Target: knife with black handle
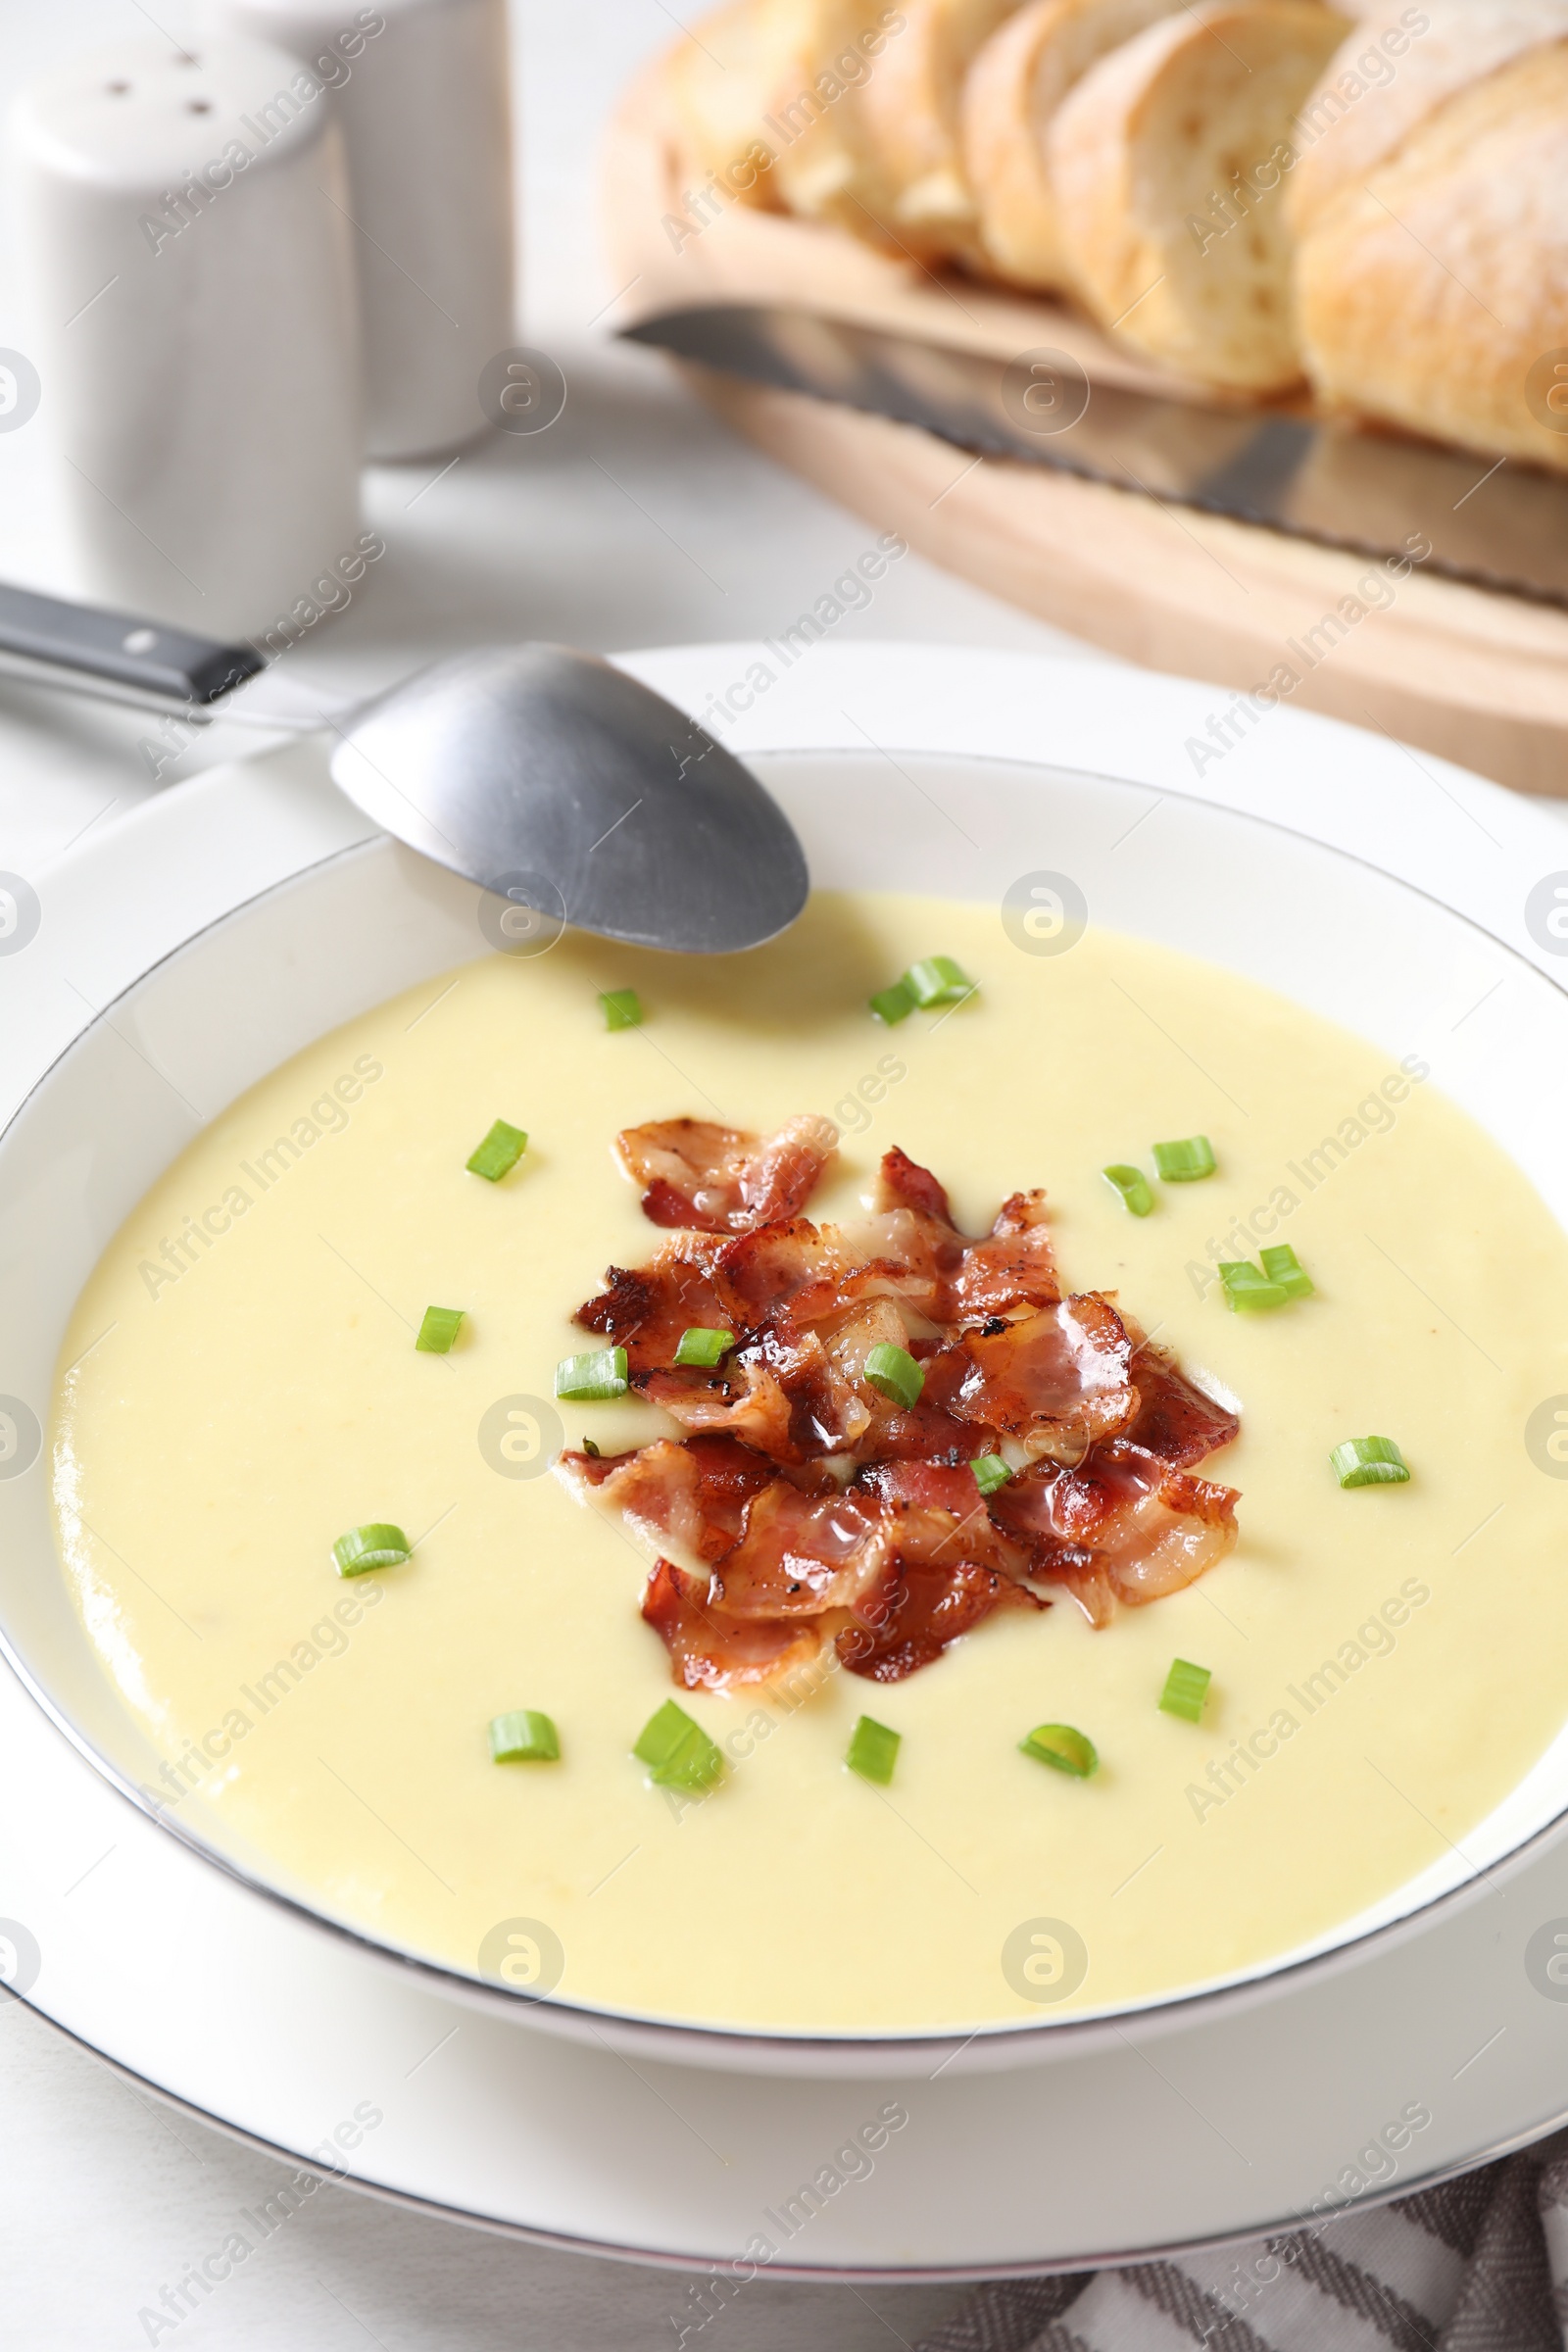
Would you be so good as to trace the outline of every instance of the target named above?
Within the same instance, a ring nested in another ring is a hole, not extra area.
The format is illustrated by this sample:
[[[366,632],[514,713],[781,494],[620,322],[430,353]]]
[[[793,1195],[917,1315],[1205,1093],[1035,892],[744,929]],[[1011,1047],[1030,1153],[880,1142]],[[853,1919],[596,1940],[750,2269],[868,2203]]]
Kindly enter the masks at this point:
[[[187,707],[193,713],[216,717],[222,699],[268,666],[265,659],[250,645],[224,645],[173,627],[104,609],[71,603],[20,587],[0,584],[0,666],[6,674],[149,708]]]
[[[1068,353],[1038,349],[1008,361],[788,306],[715,304],[653,316],[621,331],[626,338],[724,373],[920,427],[964,450],[1044,466],[1314,542],[1442,573],[1455,580],[1551,605],[1568,606],[1568,479],[1513,460],[1495,461],[1385,431],[1357,429],[1282,411],[1093,382]]]

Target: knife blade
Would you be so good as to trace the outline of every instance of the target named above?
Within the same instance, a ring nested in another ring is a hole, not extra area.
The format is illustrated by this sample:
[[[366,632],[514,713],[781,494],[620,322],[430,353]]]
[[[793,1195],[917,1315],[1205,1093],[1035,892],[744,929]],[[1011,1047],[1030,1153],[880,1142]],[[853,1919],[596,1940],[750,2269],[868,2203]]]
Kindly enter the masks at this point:
[[[1520,462],[1497,461],[1395,434],[1253,407],[1093,382],[1070,354],[1043,347],[1007,361],[961,347],[857,323],[798,307],[717,303],[654,315],[621,330],[622,337],[730,375],[920,427],[961,449],[1040,466],[1334,548],[1406,562],[1424,540],[1422,566],[1467,584],[1568,608],[1568,480]]]

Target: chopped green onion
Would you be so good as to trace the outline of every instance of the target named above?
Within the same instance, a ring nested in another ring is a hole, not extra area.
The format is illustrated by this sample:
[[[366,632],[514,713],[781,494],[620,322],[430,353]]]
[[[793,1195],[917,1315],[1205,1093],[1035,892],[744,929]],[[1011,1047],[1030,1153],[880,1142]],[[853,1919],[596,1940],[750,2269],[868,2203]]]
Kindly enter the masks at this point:
[[[1068,1726],[1049,1724],[1038,1727],[1019,1744],[1021,1752],[1065,1774],[1085,1779],[1093,1775],[1098,1768],[1099,1759],[1095,1747],[1085,1735]]]
[[[915,962],[895,984],[871,997],[868,1004],[874,1015],[889,1026],[902,1022],[916,1006],[928,1008],[960,1001],[975,992],[976,986],[953,957],[938,955]]]
[[[1171,1664],[1158,1704],[1160,1710],[1196,1723],[1200,1721],[1211,1677],[1211,1671],[1177,1657]]]
[[[1197,1136],[1179,1141],[1155,1144],[1152,1149],[1158,1174],[1164,1182],[1184,1182],[1200,1180],[1214,1175],[1217,1165],[1211,1145],[1206,1136]]]
[[[891,1782],[901,1741],[901,1735],[863,1714],[856,1724],[845,1758],[845,1766],[868,1781],[884,1786]]]
[[[602,1458],[602,1450],[598,1444],[589,1436],[585,1435],[581,1442],[581,1451],[591,1458],[596,1459]]]
[[[347,1579],[380,1567],[406,1562],[412,1555],[412,1548],[402,1529],[389,1523],[370,1523],[352,1530],[333,1543],[332,1553],[339,1575]]]
[[[1154,1205],[1154,1197],[1143,1172],[1135,1166],[1119,1163],[1105,1167],[1101,1173],[1120,1197],[1130,1213],[1138,1217],[1148,1217]]]
[[[902,979],[869,999],[869,1006],[875,1017],[891,1027],[906,1019],[915,1007],[915,998],[906,981]]]
[[[956,1002],[973,993],[976,986],[953,958],[943,954],[914,962],[904,976],[902,985],[908,990],[917,1004],[924,1008]]]
[[[648,1767],[650,1779],[657,1785],[705,1791],[723,1775],[723,1757],[714,1742],[673,1700],[667,1701],[649,1719],[631,1752]]]
[[[501,1714],[489,1723],[489,1736],[492,1758],[497,1762],[559,1760],[561,1751],[558,1732],[551,1718],[542,1712],[524,1709]]]
[[[466,1163],[466,1169],[494,1183],[506,1176],[521,1157],[527,1146],[527,1135],[499,1118]]]
[[[1218,1269],[1227,1304],[1234,1311],[1257,1311],[1273,1309],[1286,1303],[1290,1295],[1283,1285],[1271,1281],[1250,1261],[1220,1262]]]
[[[588,1352],[563,1359],[557,1366],[555,1378],[555,1396],[567,1400],[608,1400],[625,1395],[628,1385],[627,1353],[623,1348],[616,1347]]]
[[[1218,1268],[1228,1304],[1233,1310],[1250,1311],[1274,1309],[1293,1299],[1313,1295],[1315,1287],[1300,1265],[1293,1249],[1286,1245],[1261,1250],[1262,1269],[1249,1261],[1221,1262]]]
[[[430,1306],[425,1309],[416,1343],[417,1350],[442,1353],[449,1352],[465,1318],[466,1310]]]
[[[866,1382],[888,1399],[906,1409],[916,1404],[922,1391],[924,1376],[921,1368],[907,1351],[896,1346],[882,1343],[872,1348],[866,1356],[863,1375]]]
[[[641,1025],[645,1016],[637,991],[628,988],[599,993],[599,1001],[604,1011],[607,1029],[613,1031]]]
[[[1281,1286],[1291,1299],[1314,1295],[1315,1286],[1300,1264],[1293,1248],[1287,1245],[1264,1249],[1260,1253],[1263,1270],[1269,1280]]]
[[[681,1366],[715,1367],[735,1343],[735,1333],[727,1328],[688,1327],[682,1334],[676,1348],[675,1363]]]
[[[1398,1445],[1391,1439],[1375,1436],[1345,1442],[1331,1450],[1330,1461],[1343,1490],[1374,1485],[1409,1483],[1411,1474]]]
[[[988,1497],[1010,1481],[1013,1474],[1000,1455],[993,1454],[973,1459],[969,1465],[983,1498]]]

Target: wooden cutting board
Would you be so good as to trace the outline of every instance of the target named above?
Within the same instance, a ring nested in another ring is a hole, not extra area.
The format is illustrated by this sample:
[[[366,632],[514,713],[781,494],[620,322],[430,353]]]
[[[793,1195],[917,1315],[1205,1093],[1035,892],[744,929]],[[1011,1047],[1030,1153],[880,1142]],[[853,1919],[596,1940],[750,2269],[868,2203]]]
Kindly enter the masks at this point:
[[[937,563],[1074,634],[1149,666],[1215,681],[1216,741],[1224,742],[1234,690],[1257,689],[1281,666],[1298,674],[1290,703],[1386,732],[1521,790],[1568,795],[1568,613],[1413,572],[1382,611],[1355,596],[1368,561],[1009,460],[973,458],[922,430],[688,367],[682,371],[707,403],[762,450]],[[655,68],[633,86],[611,130],[606,172],[606,223],[627,318],[705,301],[787,301],[1010,358],[1046,346],[1072,353],[1095,381],[1172,389],[1070,310],[878,253],[821,225],[733,203],[688,211],[686,196],[705,182],[686,159]]]

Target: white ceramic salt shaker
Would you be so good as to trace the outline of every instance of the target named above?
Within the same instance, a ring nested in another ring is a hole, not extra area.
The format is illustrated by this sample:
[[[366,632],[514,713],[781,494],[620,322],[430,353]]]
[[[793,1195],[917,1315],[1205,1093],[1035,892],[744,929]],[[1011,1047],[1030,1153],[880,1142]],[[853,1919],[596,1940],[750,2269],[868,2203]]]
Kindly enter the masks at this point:
[[[438,453],[471,439],[484,423],[477,387],[486,363],[514,342],[514,251],[507,0],[383,0],[353,13],[342,0],[205,0],[205,22],[276,41],[331,87],[346,138],[365,335],[368,455],[388,460]]]
[[[260,634],[310,593],[313,580],[358,546],[362,417],[356,290],[341,130],[323,102],[303,96],[295,58],[259,43],[229,39],[181,50],[151,35],[81,56],[22,93],[9,125],[19,241],[31,294],[33,359],[43,382],[39,420],[62,467],[75,547],[78,594],[223,639]]]

